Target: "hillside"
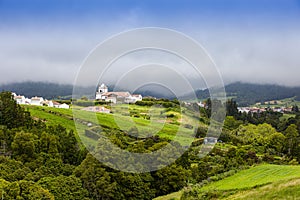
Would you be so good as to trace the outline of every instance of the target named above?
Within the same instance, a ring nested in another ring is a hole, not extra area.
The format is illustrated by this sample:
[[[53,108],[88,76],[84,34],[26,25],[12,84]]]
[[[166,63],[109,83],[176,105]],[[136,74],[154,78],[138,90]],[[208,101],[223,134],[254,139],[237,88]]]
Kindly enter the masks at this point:
[[[192,199],[189,195],[193,193],[193,197],[198,196],[199,198],[210,199],[247,199],[298,199],[294,197],[299,197],[300,166],[296,166],[278,165],[266,164],[268,165],[261,165],[244,170],[241,171],[231,176],[219,181],[213,182],[199,189],[195,188],[189,191],[184,191],[182,199]]]
[[[266,84],[255,84],[236,82],[238,83],[233,83],[225,86],[225,90],[228,97],[234,97],[234,99],[239,105],[240,106],[247,106],[252,105],[258,102],[263,102],[273,100],[278,100],[287,98],[296,97],[296,101],[300,99],[300,87],[288,87],[276,85]],[[204,99],[209,98],[209,91],[210,90],[206,89],[204,90],[200,90],[196,91],[196,94],[199,99]]]
[[[41,96],[47,99],[52,99],[64,96],[70,96],[72,95],[73,87],[72,85],[41,82],[32,82],[28,81],[28,82],[13,83],[0,85],[0,90],[3,91],[12,91],[18,94],[28,96],[26,97]]]
[[[254,84],[237,82],[224,86],[228,97],[234,97],[234,98],[240,106],[247,106],[252,105],[258,102],[263,102],[273,100],[279,100],[287,98],[296,97],[296,100],[300,100],[300,87],[286,87],[277,85],[259,84]],[[73,86],[68,84],[61,84],[42,82],[23,82],[21,83],[16,83],[4,84],[0,85],[0,91],[13,91],[19,94],[24,95],[29,97],[36,96],[42,96],[47,99],[56,99],[54,98],[70,99],[72,95],[73,90]],[[159,92],[156,89],[152,90],[148,87],[147,89],[135,91],[136,93],[140,93],[143,96],[151,96],[161,98],[174,99],[175,95],[167,91]],[[92,87],[83,87],[79,88],[79,94],[78,98],[83,96],[87,96],[90,98],[94,98],[94,96],[90,94],[86,94],[86,91],[91,91],[96,90]],[[209,89],[203,90],[197,90],[196,94],[199,99],[205,99],[209,98]],[[191,95],[186,95],[181,98],[189,99]],[[116,90],[126,90],[126,88],[119,88]],[[113,84],[108,87],[113,89]]]
[[[69,84],[61,84],[46,82],[36,82],[29,81],[25,82],[21,82],[5,84],[0,85],[0,91],[11,91],[21,95],[25,95],[26,97],[41,96],[47,99],[55,99],[59,98],[62,99],[69,99],[72,97],[73,89],[73,85]],[[147,90],[138,90],[134,92],[137,93],[142,94],[142,96],[151,96],[159,98],[166,98],[173,99],[176,97],[172,93],[167,91],[161,92],[156,92],[155,90],[151,90],[145,89]],[[86,91],[96,91],[96,88],[92,86],[86,87],[77,87],[77,93],[80,95],[77,98],[84,96],[86,96],[90,98],[94,98],[94,95]],[[125,88],[116,88],[116,90],[124,91],[128,90]],[[112,85],[107,86],[111,89],[115,87]]]
[[[258,188],[250,189],[252,190],[241,191],[234,195],[228,197],[224,199],[228,200],[246,200],[265,199],[280,200],[285,199],[289,199],[296,200],[300,199],[300,179],[298,178],[299,179],[294,179],[286,181],[281,181],[264,186]]]
[[[111,129],[118,129],[122,128],[128,131],[132,128],[131,120],[134,121],[139,132],[145,132],[150,133],[157,130],[157,133],[160,137],[165,138],[172,139],[181,126],[177,121],[181,120],[178,118],[179,114],[177,111],[170,111],[165,114],[167,115],[172,114],[175,116],[167,119],[166,124],[162,118],[153,116],[151,121],[143,118],[142,116],[136,116],[140,113],[145,113],[149,111],[150,107],[133,105],[130,105],[130,112],[135,113],[135,117],[126,116],[126,114],[122,105],[118,105],[118,107],[114,107],[114,111],[120,113],[115,115],[100,113],[95,113],[87,111],[83,111],[80,107],[76,108],[72,111],[71,109],[63,109],[46,107],[32,106],[24,106],[31,114],[35,119],[43,120],[46,124],[51,125],[56,125],[60,124],[69,130],[77,130],[79,135],[78,140],[80,136],[80,139],[85,143],[93,143],[93,140],[85,136],[85,130],[90,128],[86,126],[87,122],[92,123],[94,128],[98,127],[96,126],[108,127]],[[182,123],[192,123],[193,118],[189,117],[190,113],[186,110],[186,118],[182,118]],[[192,130],[188,128],[182,128],[179,130],[186,134],[193,134]],[[82,123],[76,123],[76,129],[73,119],[73,111],[76,115],[76,118],[82,120]],[[161,108],[152,108],[151,113],[153,114],[157,113],[159,115],[162,110]],[[184,144],[186,143],[186,138],[178,136],[179,140]],[[96,114],[98,120],[97,122],[93,116]],[[122,123],[122,127],[118,126]]]
[[[264,190],[266,195],[270,193],[266,186],[280,188],[275,195],[297,194],[297,179],[300,179],[299,155],[300,139],[299,133],[300,117],[296,115],[286,120],[280,120],[281,116],[274,113],[265,116],[261,122],[257,123],[256,116],[250,116],[244,121],[238,120],[231,116],[226,117],[225,125],[217,143],[205,139],[209,122],[206,108],[201,110],[202,116],[196,116],[197,107],[191,104],[180,106],[179,101],[144,99],[140,105],[128,104],[102,105],[111,111],[107,113],[89,112],[76,104],[72,105],[73,109],[63,109],[40,106],[18,105],[10,92],[1,92],[0,97],[0,139],[0,171],[0,194],[5,199],[26,199],[29,194],[34,200],[44,196],[48,199],[117,199],[148,200],[158,197],[162,199],[211,199],[230,198],[251,199],[254,193],[258,199],[275,199],[268,196],[260,196],[264,193],[255,189]],[[120,149],[135,153],[143,153],[160,152],[159,157],[146,156],[142,159],[129,155],[125,157],[119,156]],[[173,163],[161,169],[156,170],[148,166],[161,166],[169,161]],[[158,151],[171,142],[175,145],[163,152]],[[138,170],[147,172],[145,173],[132,173],[132,168],[135,164]],[[121,171],[111,168],[111,163],[123,167]],[[176,160],[169,156],[182,155]],[[117,148],[112,149],[109,142],[114,144]],[[187,149],[189,140],[193,144]],[[105,159],[99,163],[98,159]],[[200,157],[207,152],[206,156]]]

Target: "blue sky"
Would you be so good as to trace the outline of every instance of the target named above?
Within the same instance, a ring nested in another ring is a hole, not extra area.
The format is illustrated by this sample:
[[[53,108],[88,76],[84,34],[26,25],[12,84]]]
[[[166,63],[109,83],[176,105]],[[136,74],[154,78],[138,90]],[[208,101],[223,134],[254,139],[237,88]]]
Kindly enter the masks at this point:
[[[300,71],[300,61],[299,57],[300,47],[300,0],[176,0],[141,0],[137,1],[121,0],[98,0],[0,0],[0,67],[1,71],[0,78],[0,83],[29,80],[39,80],[54,81],[64,83],[72,83],[79,67],[86,56],[96,45],[112,35],[129,29],[151,26],[169,28],[179,31],[190,36],[203,45],[216,63],[226,83],[237,81],[272,83],[288,85],[300,85],[298,75]]]

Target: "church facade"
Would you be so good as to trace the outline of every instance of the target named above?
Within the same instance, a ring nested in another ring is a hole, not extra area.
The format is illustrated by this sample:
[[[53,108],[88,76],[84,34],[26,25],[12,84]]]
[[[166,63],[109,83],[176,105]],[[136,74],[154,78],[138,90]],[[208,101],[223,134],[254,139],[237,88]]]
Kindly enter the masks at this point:
[[[118,92],[119,91],[115,92],[116,91],[110,92],[108,91],[108,87],[103,83],[102,84],[98,86],[95,96],[96,100],[99,100],[114,103],[134,103],[137,101],[141,101],[142,99],[142,95],[138,94],[131,94],[128,92],[122,92],[124,91]]]

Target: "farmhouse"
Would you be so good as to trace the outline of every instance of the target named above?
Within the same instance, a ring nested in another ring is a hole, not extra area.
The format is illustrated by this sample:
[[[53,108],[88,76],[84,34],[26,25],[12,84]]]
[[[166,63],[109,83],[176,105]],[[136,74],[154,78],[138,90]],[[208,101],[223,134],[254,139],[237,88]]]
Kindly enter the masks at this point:
[[[43,101],[44,101],[43,97],[38,97],[36,96],[31,98],[31,103],[29,104],[33,105],[42,106],[43,105]]]
[[[69,109],[70,107],[69,105],[64,103],[62,104],[60,104],[60,103],[45,99],[45,101],[43,97],[38,97],[36,96],[29,99],[28,98],[24,96],[18,95],[16,93],[12,93],[12,95],[17,104],[22,104],[40,106],[44,106],[60,108]]]
[[[61,104],[57,102],[53,102],[53,107],[58,108],[60,108],[69,109],[69,105],[65,104],[66,103]]]
[[[25,104],[25,96],[21,96],[19,95],[17,96],[18,95],[14,96],[14,100],[18,103],[16,104]]]
[[[43,103],[43,105],[45,105],[49,107],[53,107],[54,105],[53,106],[53,101],[49,100],[51,101],[45,100]]]
[[[132,95],[128,92],[124,91],[110,92],[109,93],[108,88],[105,84],[101,83],[103,84],[99,85],[98,89],[95,95],[97,100],[100,100],[113,103],[134,103],[137,101],[141,101],[142,99],[142,95],[138,94],[134,94]]]

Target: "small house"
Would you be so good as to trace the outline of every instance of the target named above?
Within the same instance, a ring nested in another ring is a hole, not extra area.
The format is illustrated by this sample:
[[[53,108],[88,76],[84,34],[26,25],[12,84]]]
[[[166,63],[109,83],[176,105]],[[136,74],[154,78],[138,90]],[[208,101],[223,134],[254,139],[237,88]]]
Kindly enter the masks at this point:
[[[17,104],[25,104],[25,96],[16,95],[15,97],[14,95],[14,100],[15,100]]]
[[[44,101],[43,97],[39,97],[35,96],[36,97],[32,97],[31,100],[31,105],[42,106],[43,105],[43,101]]]

